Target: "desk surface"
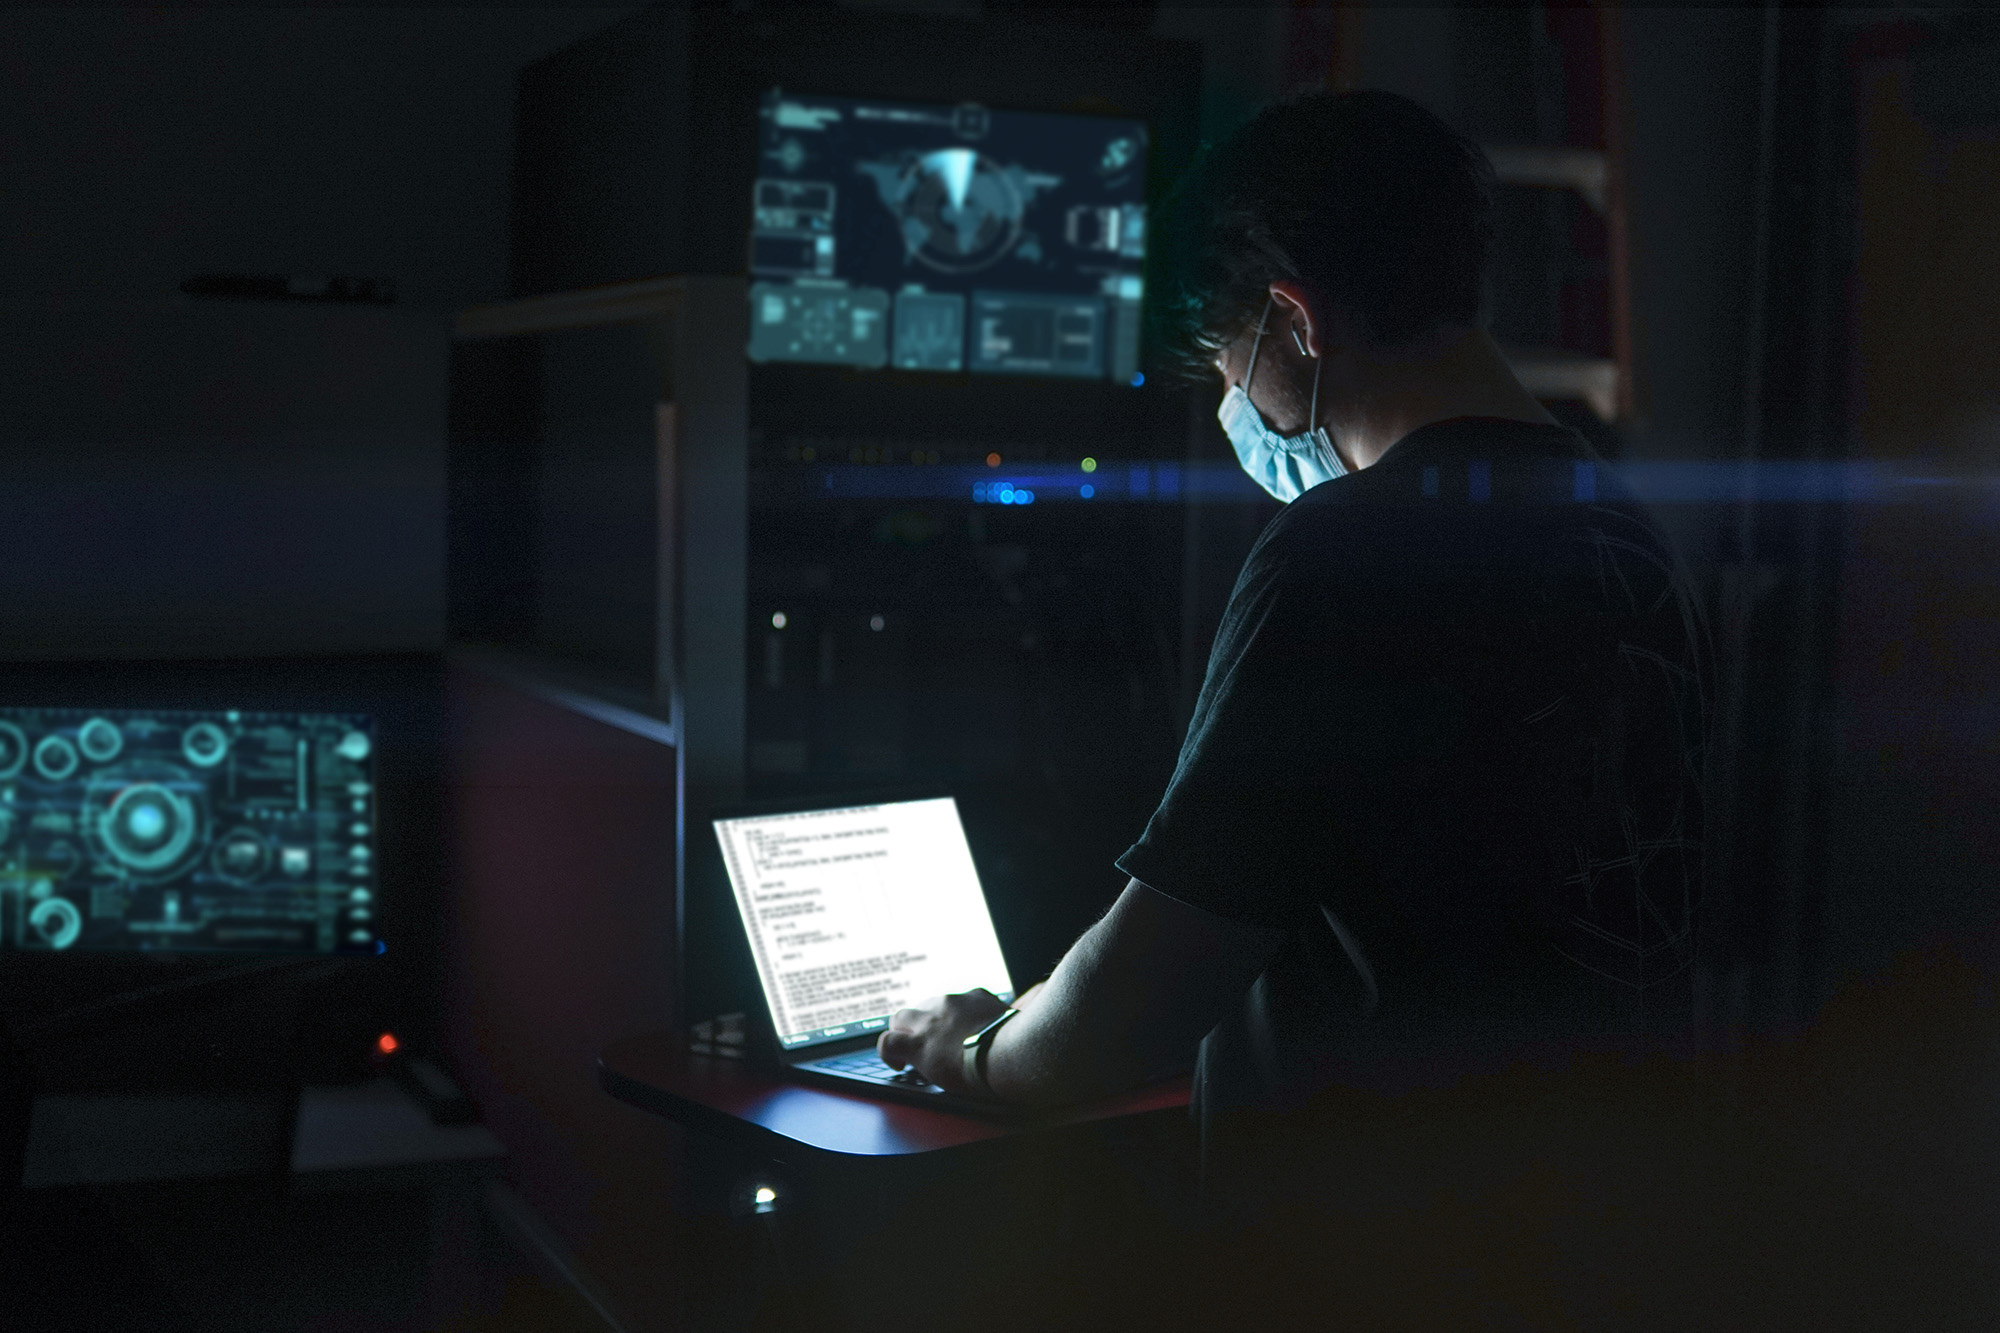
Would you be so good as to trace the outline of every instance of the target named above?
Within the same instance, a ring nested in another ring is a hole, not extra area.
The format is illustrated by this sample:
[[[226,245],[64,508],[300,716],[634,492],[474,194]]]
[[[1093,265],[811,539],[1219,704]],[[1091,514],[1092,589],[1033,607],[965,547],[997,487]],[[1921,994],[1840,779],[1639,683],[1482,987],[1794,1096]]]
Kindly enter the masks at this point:
[[[599,1057],[599,1081],[612,1096],[700,1130],[749,1143],[777,1157],[906,1158],[1070,1126],[1187,1106],[1191,1087],[1186,1077],[1105,1100],[1020,1121],[992,1120],[812,1085],[734,1059],[690,1054],[675,1031],[641,1034],[614,1044]]]
[[[506,1148],[481,1124],[435,1125],[427,1111],[391,1079],[378,1078],[360,1085],[302,1088],[297,1111],[291,1161],[293,1174],[502,1159]]]

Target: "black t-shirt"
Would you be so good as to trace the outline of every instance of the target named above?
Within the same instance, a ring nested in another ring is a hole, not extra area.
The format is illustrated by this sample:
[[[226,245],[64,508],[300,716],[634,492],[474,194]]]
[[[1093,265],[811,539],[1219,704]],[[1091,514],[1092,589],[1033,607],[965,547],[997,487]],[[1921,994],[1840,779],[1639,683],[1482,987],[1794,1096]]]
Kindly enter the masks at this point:
[[[1287,930],[1286,942],[1235,1013],[1203,1040],[1194,1108],[1205,1124],[1229,1108],[1288,1108],[1331,1085],[1385,1089],[1447,1080],[1535,1044],[1635,1032],[1686,990],[1699,881],[1705,684],[1703,637],[1668,542],[1581,437],[1558,427],[1470,417],[1428,425],[1401,440],[1373,467],[1311,489],[1273,519],[1246,560],[1224,618],[1175,775],[1148,827],[1117,865],[1155,890],[1223,917]]]

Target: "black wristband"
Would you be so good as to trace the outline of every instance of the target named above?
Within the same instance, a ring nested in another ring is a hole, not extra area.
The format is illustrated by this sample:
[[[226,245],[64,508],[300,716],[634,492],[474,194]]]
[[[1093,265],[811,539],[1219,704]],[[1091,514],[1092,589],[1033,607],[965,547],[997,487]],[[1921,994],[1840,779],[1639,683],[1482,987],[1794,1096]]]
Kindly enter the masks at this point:
[[[996,1098],[986,1073],[987,1055],[996,1032],[1021,1011],[1010,1007],[980,1031],[964,1039],[962,1043],[963,1058],[962,1069],[964,1080],[976,1093],[988,1098]]]

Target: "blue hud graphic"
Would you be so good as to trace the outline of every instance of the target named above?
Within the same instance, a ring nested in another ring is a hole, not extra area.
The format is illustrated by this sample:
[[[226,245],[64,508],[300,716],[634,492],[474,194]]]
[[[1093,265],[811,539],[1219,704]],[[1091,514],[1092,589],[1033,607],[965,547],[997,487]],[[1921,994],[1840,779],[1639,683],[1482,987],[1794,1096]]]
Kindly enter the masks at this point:
[[[1136,373],[1146,238],[1144,124],[1136,120],[814,96],[771,90],[760,108],[760,161],[753,189],[751,359],[913,370],[1050,375],[1131,382]]]
[[[372,721],[359,715],[0,708],[0,944],[26,950],[107,949],[377,952]]]

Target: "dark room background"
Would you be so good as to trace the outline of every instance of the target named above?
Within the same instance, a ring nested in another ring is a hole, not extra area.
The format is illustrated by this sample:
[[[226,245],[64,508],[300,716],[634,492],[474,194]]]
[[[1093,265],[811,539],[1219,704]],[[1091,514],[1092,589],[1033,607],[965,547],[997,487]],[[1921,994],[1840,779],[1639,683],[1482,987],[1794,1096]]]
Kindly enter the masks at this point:
[[[1799,1148],[1931,1216],[1973,1216],[2000,1235],[1993,1010],[2000,844],[1992,473],[1999,447],[2000,30],[1975,13],[1634,6],[1618,9],[1615,41],[1630,246],[1632,411],[1614,436],[1617,458],[1676,480],[1658,507],[1704,589],[1723,670],[1726,885],[1711,907],[1703,1013],[1724,1040],[1823,1032],[1808,1075],[1831,1108]],[[438,661],[446,647],[446,415],[453,312],[507,297],[515,77],[519,68],[610,26],[637,8],[251,6],[0,10],[0,678],[58,687],[35,663],[234,659],[212,690],[256,676],[258,661],[356,660],[418,745],[442,749]],[[1223,134],[1263,100],[1321,75],[1339,32],[1354,82],[1403,92],[1488,144],[1532,140],[1525,46],[1496,36],[1521,10],[1376,4],[1335,25],[1329,5],[1150,6],[1148,30],[1202,44],[1202,133]],[[335,276],[381,283],[391,302],[198,300],[180,287],[200,274],[276,275],[313,291]],[[400,754],[419,811],[442,807],[440,757]],[[590,1207],[582,1185],[539,1202],[581,1249]],[[1739,502],[1759,464],[1800,483],[1751,517]],[[414,849],[413,911],[437,911],[441,854]],[[597,1260],[610,1276],[644,1273],[653,1256],[629,1237]],[[980,3],[874,3],[854,7],[978,15]],[[564,1095],[596,1097],[577,1064]]]
[[[5,450],[0,655],[16,659],[437,651],[444,644],[443,446],[447,333],[453,309],[504,294],[513,82],[516,67],[612,22],[623,9],[232,7],[10,9],[0,20],[0,219],[0,448]],[[199,301],[181,294],[183,280],[204,273],[361,277],[394,283],[393,306]]]

